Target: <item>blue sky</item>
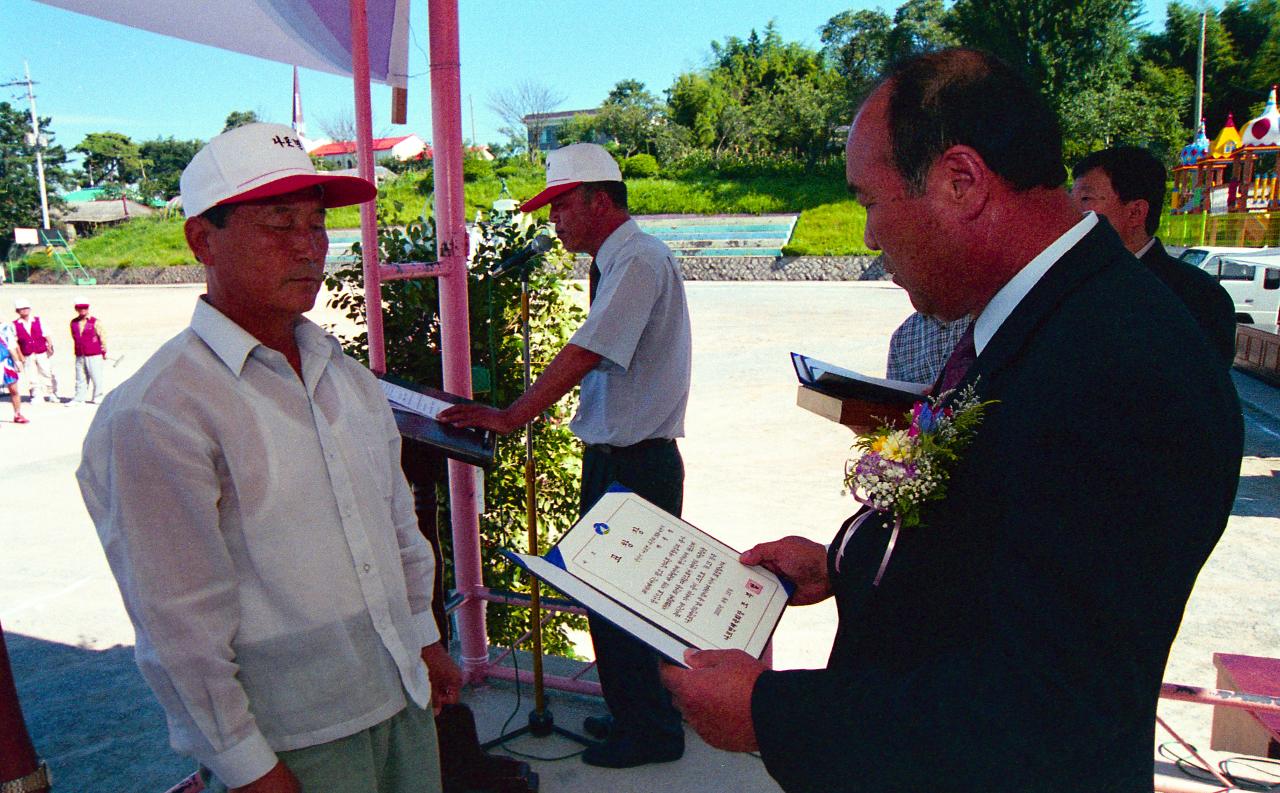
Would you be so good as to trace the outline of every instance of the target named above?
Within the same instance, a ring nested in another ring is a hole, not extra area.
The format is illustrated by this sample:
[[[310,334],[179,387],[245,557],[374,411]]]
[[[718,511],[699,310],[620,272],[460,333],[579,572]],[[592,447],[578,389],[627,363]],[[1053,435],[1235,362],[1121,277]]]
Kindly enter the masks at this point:
[[[881,7],[891,13],[898,3],[851,2],[847,0],[493,0],[459,0],[464,136],[471,137],[473,114],[475,138],[482,142],[501,141],[499,117],[488,108],[490,95],[526,79],[546,85],[567,96],[560,110],[596,106],[619,79],[637,78],[658,96],[679,73],[705,65],[712,41],[762,28],[773,18],[784,38],[818,46],[818,27],[844,9]],[[225,118],[232,110],[254,110],[263,120],[290,123],[291,66],[193,44],[83,16],[27,0],[1,0],[0,5],[0,83],[22,78],[23,60],[29,61],[39,114],[51,118],[56,141],[69,148],[91,131],[118,131],[140,141],[161,136],[207,139],[220,132]],[[415,132],[430,140],[426,0],[414,0],[411,18],[409,124],[393,127],[389,121],[389,89],[374,86],[374,133],[404,134]],[[303,69],[300,81],[310,136],[320,136],[320,120],[351,112],[352,89],[349,79]],[[1147,2],[1148,30],[1163,27],[1164,0]],[[0,99],[26,110],[24,90],[0,87]]]

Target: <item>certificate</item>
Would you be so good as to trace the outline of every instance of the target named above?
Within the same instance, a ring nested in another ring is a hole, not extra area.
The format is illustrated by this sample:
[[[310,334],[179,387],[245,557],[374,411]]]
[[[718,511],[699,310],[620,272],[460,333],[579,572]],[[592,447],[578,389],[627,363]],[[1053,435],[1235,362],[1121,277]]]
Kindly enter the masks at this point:
[[[787,604],[789,586],[765,568],[745,566],[738,561],[739,552],[638,496],[615,486],[543,557],[512,554],[508,556],[563,593],[649,644],[674,662],[682,664],[684,649],[740,649],[757,658],[762,654]]]

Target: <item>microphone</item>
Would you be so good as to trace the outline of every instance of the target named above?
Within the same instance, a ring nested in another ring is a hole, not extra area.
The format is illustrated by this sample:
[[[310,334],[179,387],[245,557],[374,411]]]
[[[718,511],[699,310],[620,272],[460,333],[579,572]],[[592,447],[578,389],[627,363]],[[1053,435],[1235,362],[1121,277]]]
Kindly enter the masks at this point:
[[[545,234],[534,238],[531,242],[518,252],[506,258],[490,269],[489,276],[496,278],[504,276],[508,273],[519,269],[532,259],[545,253],[551,249],[553,242],[551,237]]]

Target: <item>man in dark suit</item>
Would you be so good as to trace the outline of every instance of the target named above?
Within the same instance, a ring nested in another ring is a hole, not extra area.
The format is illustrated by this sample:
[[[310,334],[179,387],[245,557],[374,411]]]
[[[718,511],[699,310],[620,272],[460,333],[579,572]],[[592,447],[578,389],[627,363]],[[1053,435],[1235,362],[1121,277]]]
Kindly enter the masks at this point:
[[[1053,112],[1009,67],[985,52],[947,49],[902,63],[869,96],[853,122],[847,148],[847,180],[867,212],[866,243],[884,252],[890,270],[918,310],[948,320],[974,315],[973,333],[961,339],[941,378],[972,386],[990,404],[973,440],[952,466],[945,497],[925,505],[921,526],[900,531],[878,584],[874,582],[889,545],[893,518],[878,513],[846,523],[829,548],[795,536],[759,545],[743,554],[744,563],[765,565],[798,584],[791,603],[802,605],[835,596],[841,622],[825,669],[774,671],[737,651],[689,652],[690,669],[664,668],[664,677],[690,724],[712,745],[738,751],[759,750],[768,770],[786,791],[1150,791],[1156,702],[1167,655],[1196,576],[1223,530],[1233,502],[1242,444],[1242,420],[1231,381],[1188,313],[1092,214],[1082,218],[1062,188],[1061,136]]]
[[[1116,231],[1127,249],[1142,261],[1182,302],[1202,329],[1207,339],[1223,358],[1229,370],[1234,360],[1236,325],[1233,300],[1212,275],[1194,266],[1168,255],[1155,233],[1158,228],[1166,191],[1166,169],[1149,151],[1135,146],[1120,146],[1094,152],[1079,162],[1073,170],[1072,196],[1082,212],[1093,211],[1106,219]]]

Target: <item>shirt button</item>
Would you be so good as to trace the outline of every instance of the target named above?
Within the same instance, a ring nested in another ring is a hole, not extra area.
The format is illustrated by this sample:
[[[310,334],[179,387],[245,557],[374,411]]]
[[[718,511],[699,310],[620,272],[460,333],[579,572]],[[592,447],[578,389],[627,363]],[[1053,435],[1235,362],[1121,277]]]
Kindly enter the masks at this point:
[[[367,564],[363,564],[363,571],[367,573],[371,570],[371,565]]]

